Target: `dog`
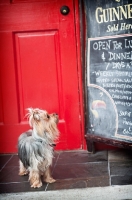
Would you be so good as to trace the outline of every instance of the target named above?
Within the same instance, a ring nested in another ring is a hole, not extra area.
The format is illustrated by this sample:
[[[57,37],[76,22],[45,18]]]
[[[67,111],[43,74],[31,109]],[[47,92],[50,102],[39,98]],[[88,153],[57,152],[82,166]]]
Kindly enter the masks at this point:
[[[18,154],[20,166],[19,173],[20,176],[29,174],[29,179],[31,187],[36,188],[38,188],[42,186],[42,180],[48,183],[52,183],[56,181],[51,175],[50,168],[52,164],[53,155],[55,143],[58,139],[59,135],[59,131],[57,127],[57,126],[59,119],[58,114],[54,113],[52,114],[48,114],[48,112],[37,108],[33,109],[34,108],[28,108],[28,114],[27,114],[30,127],[32,127],[32,130],[23,133],[19,136],[18,141]]]

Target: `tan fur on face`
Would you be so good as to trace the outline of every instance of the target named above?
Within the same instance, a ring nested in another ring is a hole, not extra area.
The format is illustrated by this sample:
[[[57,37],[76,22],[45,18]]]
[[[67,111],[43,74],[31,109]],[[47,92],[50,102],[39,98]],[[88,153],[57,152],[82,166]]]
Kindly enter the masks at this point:
[[[45,132],[49,133],[50,135],[51,140],[57,140],[59,135],[59,132],[57,128],[57,124],[59,120],[57,115],[55,114],[48,114],[47,111],[41,110],[37,108],[35,109],[28,109],[29,111],[28,115],[29,117],[29,122],[30,126],[36,129],[38,134],[40,137],[44,137],[43,134]]]

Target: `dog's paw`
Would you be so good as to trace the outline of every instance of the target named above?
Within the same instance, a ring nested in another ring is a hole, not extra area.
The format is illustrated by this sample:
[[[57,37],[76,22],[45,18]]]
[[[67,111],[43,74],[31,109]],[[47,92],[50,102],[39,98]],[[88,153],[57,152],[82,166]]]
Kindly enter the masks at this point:
[[[28,171],[20,171],[19,174],[21,176],[23,176],[28,175]]]
[[[42,186],[42,182],[35,181],[31,186],[33,188],[40,188]]]
[[[53,183],[57,181],[51,177],[49,178],[44,179],[45,182],[48,183]]]

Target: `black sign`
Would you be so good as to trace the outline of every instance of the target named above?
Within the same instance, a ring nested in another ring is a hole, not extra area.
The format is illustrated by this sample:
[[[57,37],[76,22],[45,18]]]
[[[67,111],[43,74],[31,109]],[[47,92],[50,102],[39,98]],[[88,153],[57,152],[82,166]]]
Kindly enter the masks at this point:
[[[98,1],[92,0],[94,1],[85,1],[86,14],[87,24],[87,36],[88,40],[87,45],[87,93],[88,113],[88,117],[87,128],[88,134],[98,135],[102,137],[111,138],[132,142],[132,33],[132,4],[130,4],[130,1]]]
[[[130,0],[84,0],[85,6],[86,17],[87,23],[87,28],[88,32],[87,33],[89,38],[104,36],[117,35],[121,34],[132,33],[132,1]]]

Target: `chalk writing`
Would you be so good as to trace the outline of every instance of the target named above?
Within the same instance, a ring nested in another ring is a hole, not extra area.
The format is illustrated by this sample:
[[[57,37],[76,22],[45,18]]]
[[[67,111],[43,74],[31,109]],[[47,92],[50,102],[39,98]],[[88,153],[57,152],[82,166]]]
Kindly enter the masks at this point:
[[[108,52],[109,56],[108,60],[109,58],[109,61],[114,60],[122,60],[127,59],[128,60],[132,60],[132,51],[128,52],[118,53]]]
[[[131,117],[131,112],[125,111],[121,111],[123,110],[119,111],[119,116],[126,116]]]
[[[89,58],[89,65],[88,84],[95,84],[105,89],[110,95],[114,101],[115,104],[117,108],[118,114],[118,118],[119,134],[124,136],[122,137],[128,136],[132,138],[132,36],[130,35],[124,35],[117,38],[108,38],[89,40],[89,49],[90,53]],[[102,97],[103,100],[103,94],[101,97]],[[123,24],[122,27],[123,29]],[[105,103],[105,98],[104,101]]]
[[[106,50],[111,49],[111,40],[107,40],[109,41],[98,41],[93,43],[93,49],[96,50]]]

